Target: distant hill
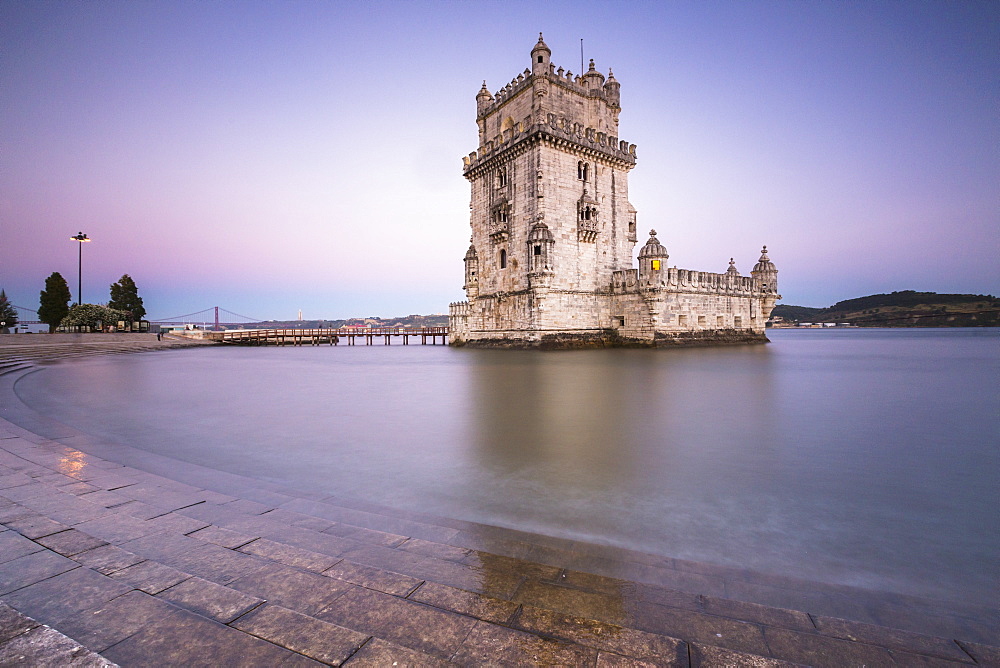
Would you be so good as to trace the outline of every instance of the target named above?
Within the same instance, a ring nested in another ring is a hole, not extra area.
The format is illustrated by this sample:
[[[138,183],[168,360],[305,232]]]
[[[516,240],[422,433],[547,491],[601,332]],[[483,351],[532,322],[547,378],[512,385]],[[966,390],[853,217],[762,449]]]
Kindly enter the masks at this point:
[[[885,294],[878,294],[841,301],[828,308],[816,308],[778,304],[772,312],[772,318],[779,317],[789,321],[804,322],[847,322],[858,326],[875,327],[941,327],[1000,326],[1000,299],[991,295],[943,294],[907,290]]]

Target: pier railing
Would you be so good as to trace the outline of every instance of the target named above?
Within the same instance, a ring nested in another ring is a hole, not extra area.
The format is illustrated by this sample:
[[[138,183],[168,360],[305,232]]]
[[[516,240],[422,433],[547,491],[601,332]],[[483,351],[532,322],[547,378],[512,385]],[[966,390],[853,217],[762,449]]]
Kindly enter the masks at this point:
[[[403,345],[408,345],[411,338],[419,338],[421,345],[440,343],[447,344],[448,327],[427,327],[417,328],[393,327],[361,328],[346,327],[334,329],[330,328],[318,329],[271,329],[229,330],[212,334],[212,338],[224,343],[240,345],[290,345],[294,346],[309,345],[337,345],[342,340],[346,340],[347,345],[356,345],[357,339],[362,339],[366,345],[373,345],[377,339],[385,345],[391,345],[393,339],[401,340]]]

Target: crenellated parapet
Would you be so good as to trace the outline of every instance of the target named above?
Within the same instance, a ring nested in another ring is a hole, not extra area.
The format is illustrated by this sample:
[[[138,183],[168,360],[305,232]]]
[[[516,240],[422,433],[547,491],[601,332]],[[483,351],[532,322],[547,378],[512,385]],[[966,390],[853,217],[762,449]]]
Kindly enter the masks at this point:
[[[628,169],[637,163],[637,146],[593,127],[587,127],[564,116],[549,113],[545,123],[532,125],[529,119],[522,120],[487,141],[477,150],[463,157],[463,173],[467,178],[487,162],[515,149],[526,149],[537,142],[547,142],[595,158],[600,158]]]

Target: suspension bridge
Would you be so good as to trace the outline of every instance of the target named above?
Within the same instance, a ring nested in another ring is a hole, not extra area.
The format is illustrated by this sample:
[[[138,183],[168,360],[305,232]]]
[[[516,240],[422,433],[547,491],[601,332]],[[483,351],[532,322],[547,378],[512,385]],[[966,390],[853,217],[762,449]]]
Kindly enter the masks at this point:
[[[343,338],[351,347],[359,340],[368,345],[373,345],[377,339],[385,345],[390,345],[393,339],[401,339],[404,345],[409,344],[410,338],[419,338],[421,344],[447,343],[448,327],[424,327],[414,328],[394,326],[370,327],[347,326],[339,328],[268,328],[264,320],[239,314],[220,307],[214,306],[194,312],[173,317],[146,320],[152,325],[163,327],[173,327],[195,325],[206,331],[217,332],[210,337],[221,342],[242,345],[290,345],[294,346],[327,344],[336,345]],[[19,325],[41,325],[37,311],[12,304],[17,312]]]
[[[241,315],[217,306],[190,313],[169,318],[147,319],[149,323],[164,326],[200,325],[205,328],[211,328],[218,331],[224,328],[244,326],[263,323],[264,320]],[[12,304],[17,313],[19,325],[38,325],[45,324],[40,321],[36,310]]]

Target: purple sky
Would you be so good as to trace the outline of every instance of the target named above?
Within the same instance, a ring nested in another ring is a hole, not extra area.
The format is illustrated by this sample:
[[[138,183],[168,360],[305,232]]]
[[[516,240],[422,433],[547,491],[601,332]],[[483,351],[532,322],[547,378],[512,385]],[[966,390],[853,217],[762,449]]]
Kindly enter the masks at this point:
[[[654,227],[679,268],[724,272],[732,255],[747,274],[765,242],[778,269],[783,303],[823,306],[851,297],[902,289],[1000,293],[1000,2],[673,2],[669,3],[547,2],[56,2],[4,0],[0,10],[0,285],[17,305],[36,308],[46,275],[59,270],[76,294],[77,244],[68,238],[82,230],[95,240],[84,247],[84,302],[107,302],[109,284],[126,272],[136,280],[152,319],[219,306],[257,319],[316,318],[446,312],[448,302],[462,299],[463,257],[468,241],[468,184],[461,175],[461,157],[476,148],[475,95],[484,79],[494,92],[525,68],[540,30],[558,66],[579,71],[579,39],[602,72],[611,66],[622,87],[621,137],[639,146],[629,188],[642,232]]]

